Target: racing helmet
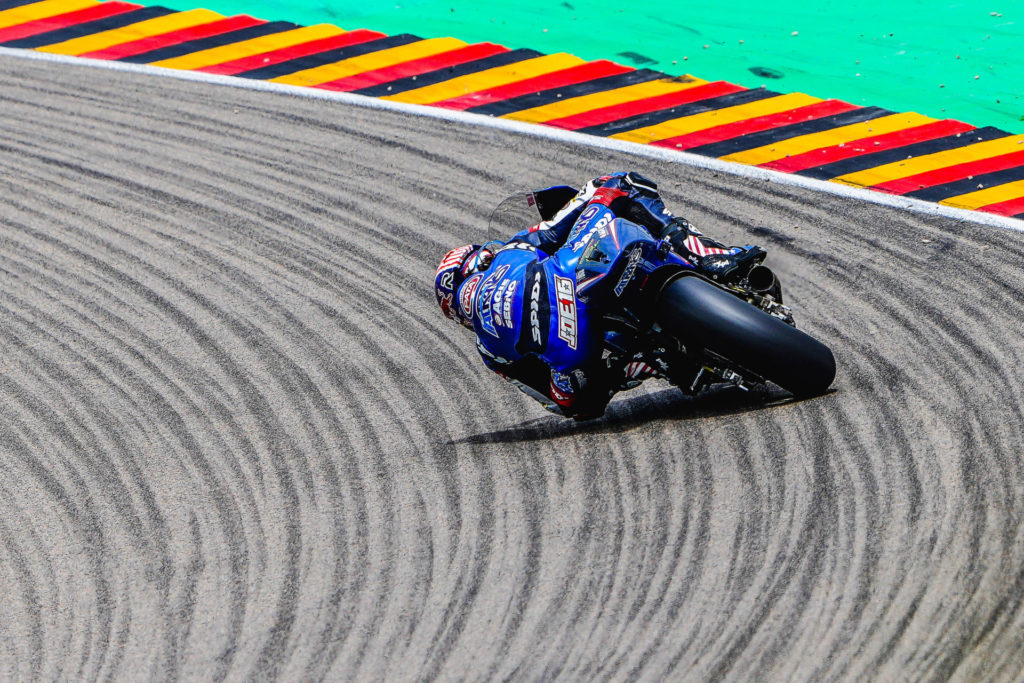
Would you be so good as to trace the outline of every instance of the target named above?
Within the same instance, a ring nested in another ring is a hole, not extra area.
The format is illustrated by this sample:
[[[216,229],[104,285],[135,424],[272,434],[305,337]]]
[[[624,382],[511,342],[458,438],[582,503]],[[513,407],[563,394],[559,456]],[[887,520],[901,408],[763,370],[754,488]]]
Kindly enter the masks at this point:
[[[437,269],[435,277],[435,296],[445,316],[468,327],[472,326],[471,317],[467,316],[456,300],[459,287],[471,275],[487,270],[497,250],[504,246],[501,242],[493,241],[483,245],[466,245],[450,250],[442,259]]]

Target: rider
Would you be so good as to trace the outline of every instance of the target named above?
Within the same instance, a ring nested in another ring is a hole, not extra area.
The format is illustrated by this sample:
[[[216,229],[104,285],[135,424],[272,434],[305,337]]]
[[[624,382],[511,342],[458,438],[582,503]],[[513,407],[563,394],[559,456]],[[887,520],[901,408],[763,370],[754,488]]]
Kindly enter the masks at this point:
[[[621,376],[614,378],[601,357],[601,341],[578,327],[573,282],[544,268],[544,260],[588,231],[588,221],[600,212],[586,208],[598,204],[609,208],[616,216],[641,225],[656,237],[668,241],[673,250],[709,277],[724,284],[739,278],[766,256],[761,247],[727,247],[707,237],[665,207],[654,182],[634,172],[609,174],[590,181],[551,218],[514,235],[508,242],[491,241],[485,245],[467,245],[448,251],[438,267],[435,280],[435,293],[444,315],[476,331],[477,347],[487,366],[551,410],[563,416],[584,419],[600,416],[614,392],[627,384]],[[626,370],[633,384],[658,372],[643,363],[632,363]]]

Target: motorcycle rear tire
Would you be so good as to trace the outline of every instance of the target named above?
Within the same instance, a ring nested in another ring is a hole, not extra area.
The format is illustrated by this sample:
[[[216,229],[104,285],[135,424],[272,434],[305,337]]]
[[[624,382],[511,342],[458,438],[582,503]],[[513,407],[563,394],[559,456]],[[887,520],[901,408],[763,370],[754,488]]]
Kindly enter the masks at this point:
[[[827,390],[835,378],[835,359],[829,348],[809,335],[758,309],[733,295],[702,279],[690,276],[678,278],[665,287],[658,300],[656,318],[663,329],[678,338],[690,351],[705,349],[777,385],[798,397],[815,396]]]

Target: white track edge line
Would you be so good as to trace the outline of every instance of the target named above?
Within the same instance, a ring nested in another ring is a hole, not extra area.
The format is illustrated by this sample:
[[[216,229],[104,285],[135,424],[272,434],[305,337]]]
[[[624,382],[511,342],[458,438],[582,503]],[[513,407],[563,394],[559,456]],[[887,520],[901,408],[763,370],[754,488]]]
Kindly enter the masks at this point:
[[[151,75],[336,102],[367,108],[384,110],[490,128],[606,150],[622,152],[758,180],[803,188],[922,214],[948,218],[1016,231],[1024,233],[1024,220],[972,210],[957,208],[930,202],[757,167],[644,144],[589,135],[541,125],[422,105],[409,104],[349,93],[192,71],[113,61],[92,59],[20,49],[0,47],[0,56],[78,65]]]

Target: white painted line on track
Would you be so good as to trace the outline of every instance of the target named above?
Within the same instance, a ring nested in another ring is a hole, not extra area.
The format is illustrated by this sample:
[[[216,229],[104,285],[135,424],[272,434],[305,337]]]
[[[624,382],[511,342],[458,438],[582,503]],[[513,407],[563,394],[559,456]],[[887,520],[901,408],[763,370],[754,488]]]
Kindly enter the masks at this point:
[[[0,56],[78,65],[151,75],[336,102],[367,108],[384,110],[490,128],[562,142],[631,154],[784,185],[799,187],[918,213],[1024,232],[1024,220],[977,211],[957,208],[908,197],[903,197],[841,184],[717,159],[660,147],[584,134],[546,126],[422,105],[407,104],[366,96],[307,87],[281,84],[252,79],[105,60],[99,60],[27,50],[0,47]]]

